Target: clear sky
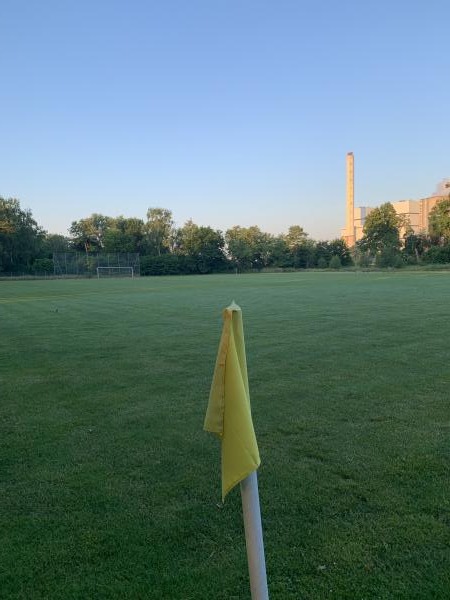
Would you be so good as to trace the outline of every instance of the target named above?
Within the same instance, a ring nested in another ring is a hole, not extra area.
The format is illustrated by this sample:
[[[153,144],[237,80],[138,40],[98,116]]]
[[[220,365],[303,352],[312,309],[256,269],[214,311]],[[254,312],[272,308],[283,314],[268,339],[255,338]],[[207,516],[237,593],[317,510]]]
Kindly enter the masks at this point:
[[[357,206],[431,195],[440,179],[450,176],[450,2],[446,0],[88,0],[1,0],[0,105],[0,196],[17,197],[47,231],[66,234],[71,222],[96,212],[145,218],[148,206],[170,208],[179,226],[191,217],[196,223],[224,230],[233,225],[256,225],[276,234],[298,223],[315,239],[338,237],[345,220],[345,154],[354,151]]]

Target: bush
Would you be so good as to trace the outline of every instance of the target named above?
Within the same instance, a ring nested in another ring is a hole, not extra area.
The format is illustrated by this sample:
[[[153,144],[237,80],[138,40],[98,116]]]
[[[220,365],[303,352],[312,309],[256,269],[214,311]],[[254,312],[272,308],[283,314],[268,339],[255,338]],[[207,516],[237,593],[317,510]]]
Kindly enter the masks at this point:
[[[323,269],[327,268],[328,265],[326,260],[324,257],[320,257],[317,263],[317,267],[321,269]]]
[[[353,262],[357,267],[362,268],[367,268],[373,265],[373,259],[367,251],[363,251],[358,245],[353,248]]]
[[[36,259],[33,264],[33,271],[36,273],[53,273],[54,269],[54,264],[52,259],[44,258],[42,259]]]
[[[376,266],[383,268],[388,267],[401,268],[404,264],[402,260],[401,256],[397,250],[390,248],[384,248],[376,257]]]
[[[329,266],[330,267],[328,268],[337,270],[341,268],[342,265],[339,256],[335,255],[330,259]]]
[[[191,273],[195,271],[195,265],[188,262],[185,257],[171,254],[165,254],[167,255],[155,256],[145,256],[140,258],[140,269],[141,275],[147,276],[152,275],[171,275]]]
[[[394,268],[402,268],[405,264],[405,262],[403,260],[401,255],[399,254],[397,254],[394,258],[394,265],[393,263]]]
[[[411,255],[403,254],[403,258],[404,264],[409,265],[407,266],[413,265],[417,265],[418,263],[416,256]]]
[[[203,274],[213,272],[224,272],[229,269],[229,264],[226,260],[216,262],[213,270],[211,262],[201,257],[191,257],[183,255],[173,254],[164,254],[160,256],[144,256],[140,258],[140,271],[141,275],[148,276],[173,275],[190,274]]]
[[[427,252],[422,255],[422,260],[426,263],[436,263],[441,264],[450,263],[450,244],[445,246],[432,246]]]

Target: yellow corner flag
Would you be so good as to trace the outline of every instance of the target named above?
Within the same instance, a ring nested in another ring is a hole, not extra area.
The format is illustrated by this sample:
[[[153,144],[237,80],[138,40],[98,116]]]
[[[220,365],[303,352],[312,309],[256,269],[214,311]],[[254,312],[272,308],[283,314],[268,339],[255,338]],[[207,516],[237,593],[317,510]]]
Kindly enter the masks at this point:
[[[204,425],[205,430],[216,434],[222,439],[222,501],[231,489],[259,467],[260,463],[260,458],[251,415],[242,315],[240,307],[233,303],[223,311],[223,329],[221,337]]]

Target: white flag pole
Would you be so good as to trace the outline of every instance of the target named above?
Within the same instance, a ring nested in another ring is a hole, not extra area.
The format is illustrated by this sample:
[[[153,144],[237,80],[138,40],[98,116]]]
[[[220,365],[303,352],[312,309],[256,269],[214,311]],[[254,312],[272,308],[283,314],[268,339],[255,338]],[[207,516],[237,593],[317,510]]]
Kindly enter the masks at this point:
[[[251,592],[251,596],[252,600],[269,600],[267,582],[263,540],[260,507],[256,469],[240,483],[247,552]]]

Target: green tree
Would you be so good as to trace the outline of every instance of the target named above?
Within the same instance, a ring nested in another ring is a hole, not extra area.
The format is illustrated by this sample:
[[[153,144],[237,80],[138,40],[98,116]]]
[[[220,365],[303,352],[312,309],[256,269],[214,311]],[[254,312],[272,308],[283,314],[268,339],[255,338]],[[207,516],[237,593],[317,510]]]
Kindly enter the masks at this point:
[[[330,269],[338,270],[341,268],[342,264],[340,259],[339,256],[335,255],[333,255],[330,260],[328,265]]]
[[[111,220],[108,229],[104,232],[103,239],[103,248],[105,252],[120,252],[125,253],[140,252],[142,249],[142,245],[144,237],[144,223],[141,219],[133,218],[127,218],[120,216]]]
[[[328,242],[328,247],[332,257],[337,256],[342,266],[350,266],[353,262],[350,250],[344,240],[337,238],[339,239],[332,240]]]
[[[72,236],[72,244],[75,249],[84,250],[86,253],[103,250],[104,246],[104,237],[107,230],[113,225],[113,221],[110,217],[95,213],[93,213],[90,217],[72,222],[71,226],[69,230]]]
[[[133,237],[127,233],[120,230],[115,227],[110,228],[104,233],[103,242],[103,251],[109,253],[128,253],[135,252],[135,245]]]
[[[62,253],[70,251],[70,239],[62,235],[56,234],[47,234],[43,237],[42,241],[39,258],[46,259],[52,259],[54,253]]]
[[[320,261],[320,268],[324,268],[327,267],[331,257],[331,254],[328,247],[328,242],[319,240],[315,243],[314,254],[314,266],[319,266]]]
[[[367,216],[364,226],[362,239],[357,243],[362,252],[367,251],[372,255],[384,254],[387,256],[394,256],[399,253],[401,245],[400,236],[400,229],[405,226],[404,219],[396,213],[395,209],[391,203],[386,203],[375,209]]]
[[[411,232],[405,236],[404,241],[403,253],[405,258],[406,262],[410,264],[419,262],[422,256],[431,245],[430,238],[424,233],[420,233],[416,234],[413,232]]]
[[[154,254],[159,256],[170,251],[172,247],[172,243],[174,232],[174,224],[171,210],[160,208],[149,208],[147,212],[147,221],[146,225],[147,239],[147,252],[150,254]]]
[[[39,255],[45,232],[36,222],[33,218],[30,210],[23,210],[20,206],[20,202],[16,199],[5,199],[0,196],[0,270],[11,271],[30,270],[34,258]]]
[[[176,252],[191,259],[198,272],[203,273],[207,273],[213,271],[222,270],[226,265],[226,261],[224,253],[225,242],[222,233],[209,227],[197,226],[192,220],[188,220],[183,227],[178,230],[176,238],[177,242]]]
[[[41,275],[42,274],[48,274],[53,273],[54,269],[54,264],[52,259],[48,258],[36,258],[33,263],[33,271],[37,274]]]
[[[284,237],[290,256],[289,265],[295,268],[309,268],[314,264],[315,258],[315,242],[308,239],[308,234],[300,225],[294,225],[289,228],[288,232]]]
[[[114,220],[114,227],[125,235],[132,243],[132,252],[141,252],[145,231],[144,220],[137,218],[127,218],[120,216]]]
[[[244,228],[235,225],[234,227],[226,231],[225,236],[227,251],[236,268],[240,270],[246,270],[251,268],[252,264],[252,248],[248,241]]]
[[[300,244],[291,249],[291,253],[293,258],[293,266],[300,269],[309,268],[313,267],[316,261],[316,248],[317,244],[314,240],[306,239]]]
[[[450,244],[446,245],[440,246],[433,246],[428,249],[423,255],[423,262],[428,263],[438,263],[443,264],[450,263]]]
[[[285,268],[293,267],[293,257],[286,240],[286,236],[282,235],[274,237],[270,240],[270,250],[269,265],[271,266]]]
[[[429,215],[429,231],[432,238],[442,245],[450,243],[450,198],[446,200],[443,200],[434,206]]]
[[[405,264],[401,254],[396,248],[392,247],[385,247],[375,256],[375,262],[376,266],[384,268],[385,267],[391,267],[400,268]]]
[[[328,265],[334,256],[338,257],[341,266],[349,266],[353,263],[351,256],[350,251],[344,240],[340,239],[336,239],[331,241],[317,241],[315,249],[315,259],[317,263],[322,257]]]
[[[245,228],[236,226],[226,232],[225,237],[228,253],[235,266],[241,270],[250,269],[260,270],[264,267],[270,265],[271,249],[273,238],[270,234],[263,232],[256,226]]]
[[[295,249],[304,244],[308,236],[308,235],[300,225],[294,225],[289,228],[288,232],[285,236],[285,238],[287,245],[291,251]]]

